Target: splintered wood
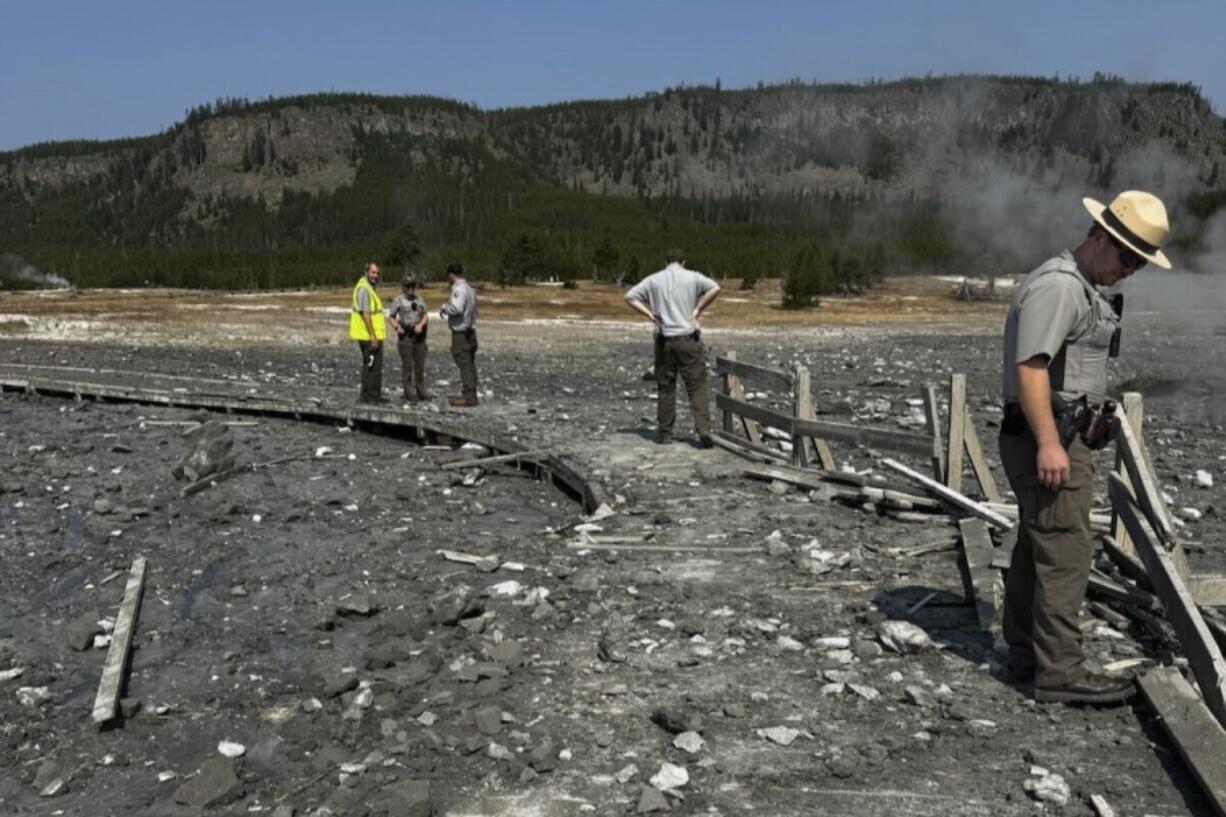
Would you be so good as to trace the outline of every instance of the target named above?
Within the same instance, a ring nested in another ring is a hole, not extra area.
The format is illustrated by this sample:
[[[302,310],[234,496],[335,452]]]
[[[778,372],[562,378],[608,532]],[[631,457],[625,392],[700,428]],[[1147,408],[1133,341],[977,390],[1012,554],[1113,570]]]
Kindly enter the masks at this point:
[[[104,667],[92,714],[94,723],[100,726],[112,721],[117,715],[125,680],[136,623],[143,592],[147,565],[146,558],[139,557],[134,560],[117,617],[109,650]]]

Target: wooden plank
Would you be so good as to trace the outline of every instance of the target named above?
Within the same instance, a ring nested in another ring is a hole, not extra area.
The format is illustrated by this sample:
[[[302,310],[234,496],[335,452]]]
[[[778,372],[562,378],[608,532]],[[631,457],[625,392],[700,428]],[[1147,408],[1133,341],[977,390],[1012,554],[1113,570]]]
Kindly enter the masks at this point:
[[[729,396],[734,396],[734,385],[736,381],[735,375],[726,372],[720,374],[722,385],[722,393]],[[734,425],[735,417],[733,413],[726,410],[721,411],[722,421],[721,425],[724,432],[730,435],[734,432]],[[728,359],[735,360],[736,352],[732,351],[727,353]]]
[[[892,459],[884,458],[882,464],[918,483],[943,500],[961,509],[969,512],[987,521],[1000,530],[1008,530],[1014,524],[1009,520],[985,507],[981,504]]]
[[[1116,438],[1117,451],[1120,455],[1132,485],[1121,483],[1121,487],[1135,495],[1137,504],[1157,533],[1160,543],[1168,547],[1175,537],[1173,527],[1156,481],[1142,450],[1138,437],[1133,433],[1130,423],[1120,423],[1120,431]]]
[[[1092,569],[1088,579],[1087,592],[1091,594],[1113,601],[1132,606],[1148,612],[1162,613],[1162,603],[1154,596],[1130,584],[1119,584],[1097,569]]]
[[[765,461],[772,462],[787,463],[791,460],[787,455],[777,450],[771,449],[761,445],[757,445],[743,438],[735,436],[729,432],[717,430],[713,434],[713,441],[722,448],[744,456],[757,457]]]
[[[716,357],[715,364],[717,373],[731,375],[741,379],[747,379],[759,383],[768,384],[764,387],[787,393],[792,391],[793,386],[792,375],[785,370],[737,361],[735,351]]]
[[[966,452],[970,460],[973,472],[982,494],[986,500],[993,502],[1000,502],[1002,498],[987,462],[969,409],[964,409],[964,439]]]
[[[1013,552],[1016,546],[1018,537],[1020,533],[1020,525],[1015,524],[1004,534],[1000,547],[996,549],[994,556],[991,563],[992,567],[1000,569],[1008,569],[1010,566]]]
[[[1193,574],[1189,576],[1190,589],[1198,605],[1207,606],[1226,606],[1226,575],[1220,574]]]
[[[684,552],[718,554],[745,554],[756,553],[763,554],[764,550],[759,547],[712,547],[688,545],[651,545],[629,544],[604,544],[581,542],[568,542],[566,548],[573,550],[644,552]]]
[[[947,467],[945,485],[954,491],[961,493],[962,480],[966,401],[966,378],[964,374],[952,374],[950,381],[950,404],[948,420],[948,432]]]
[[[744,432],[749,441],[755,445],[762,445],[762,437],[758,424],[744,415],[721,406],[723,412],[725,417],[740,416]],[[730,375],[728,382],[728,399],[744,402],[745,398],[744,391],[739,379],[734,375]],[[729,352],[730,359],[735,362],[735,352]],[[717,406],[720,406],[719,400],[723,395],[717,395]]]
[[[1219,817],[1226,817],[1226,777],[1221,773],[1226,766],[1226,733],[1191,686],[1174,667],[1160,667],[1152,669],[1140,678],[1139,683],[1143,695],[1159,716],[1163,727],[1186,764],[1200,784],[1203,792]]]
[[[802,439],[810,441],[813,447],[820,465],[824,470],[833,471],[837,470],[837,464],[827,441],[820,437],[807,437]],[[797,415],[801,420],[817,420],[816,410],[811,395],[811,380],[807,369],[803,369],[807,387],[797,393],[803,395],[803,403],[798,410]],[[797,367],[799,372],[802,367]]]
[[[928,456],[931,450],[930,441],[926,436],[912,433],[828,421],[799,419],[782,413],[716,394],[717,407],[729,410],[767,426],[777,428],[791,436],[797,435],[819,437],[832,441],[890,449],[900,453]]]
[[[1136,439],[1143,440],[1143,405],[1141,392],[1127,392],[1122,395],[1122,407],[1124,414],[1124,421],[1129,423]],[[1131,556],[1136,554],[1122,522],[1113,511],[1112,517],[1112,535],[1122,551]],[[1126,477],[1127,472],[1122,460],[1122,453],[1117,449],[1114,468],[1116,472],[1124,476],[1127,487],[1132,490],[1131,481]]]
[[[147,559],[138,556],[133,562],[112,633],[112,640],[104,666],[92,713],[93,722],[100,726],[111,721],[118,715],[120,698],[123,692],[139,609],[142,597],[147,569]]]
[[[962,544],[972,596],[967,600],[974,604],[981,630],[991,632],[998,602],[996,586],[997,576],[990,566],[994,554],[994,550],[987,524],[984,520],[976,518],[965,518],[958,521],[962,537]]]
[[[1121,574],[1136,582],[1145,589],[1152,589],[1145,566],[1135,555],[1135,549],[1126,552],[1112,535],[1102,535],[1100,539],[1103,546],[1103,551],[1119,570]],[[1119,518],[1113,509],[1112,518]]]
[[[794,369],[793,382],[793,413],[797,419],[806,419],[813,410],[810,391],[810,378],[808,368],[797,365]],[[795,434],[792,438],[792,464],[796,467],[800,468],[808,465],[808,438]]]
[[[461,469],[523,459],[540,459],[549,455],[550,449],[536,449],[497,455],[442,464],[439,469],[446,470]]]
[[[932,462],[935,478],[941,482],[945,481],[945,452],[941,427],[939,408],[936,398],[936,387],[928,383],[921,391],[921,397],[924,402],[925,417],[927,430],[932,435]]]
[[[816,474],[803,472],[796,469],[790,469],[767,467],[747,467],[741,470],[746,475],[754,478],[768,481],[777,480],[802,487],[828,492],[832,490],[829,484]]]
[[[735,397],[727,397],[721,394],[716,394],[717,407],[723,410],[731,411],[735,414],[766,427],[777,428],[791,435],[796,421],[794,417],[760,406],[752,404]],[[755,444],[761,444],[759,439]]]
[[[1109,489],[1111,498],[1132,539],[1138,555],[1146,566],[1157,595],[1166,610],[1166,617],[1174,626],[1206,703],[1220,723],[1226,723],[1226,661],[1198,609],[1194,598],[1175,567],[1168,552],[1152,538],[1142,520],[1137,504],[1118,474],[1111,474]]]

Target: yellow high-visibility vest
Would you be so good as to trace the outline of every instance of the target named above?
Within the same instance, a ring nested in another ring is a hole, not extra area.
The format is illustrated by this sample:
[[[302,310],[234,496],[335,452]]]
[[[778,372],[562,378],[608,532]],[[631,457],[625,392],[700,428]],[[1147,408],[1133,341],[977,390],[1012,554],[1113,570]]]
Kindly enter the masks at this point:
[[[386,337],[386,321],[381,300],[376,291],[367,278],[364,276],[357,281],[352,294],[352,306],[349,327],[349,336],[352,340],[365,341],[371,340],[370,336],[358,305],[358,293],[363,287],[370,291],[370,317],[376,339],[383,341]]]

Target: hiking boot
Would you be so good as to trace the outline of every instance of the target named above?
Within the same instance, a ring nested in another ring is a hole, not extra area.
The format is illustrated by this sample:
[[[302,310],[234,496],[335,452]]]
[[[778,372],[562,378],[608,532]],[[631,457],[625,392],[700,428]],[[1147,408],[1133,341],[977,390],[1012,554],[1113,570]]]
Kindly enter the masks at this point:
[[[698,447],[702,449],[710,449],[715,447],[715,443],[712,437],[708,434],[699,435]]]
[[[1055,702],[1073,704],[1113,704],[1122,703],[1136,692],[1134,681],[1129,678],[1114,678],[1106,675],[1090,674],[1072,683],[1058,687],[1036,687],[1034,697],[1037,702]]]
[[[460,395],[450,397],[450,405],[453,407],[474,407],[478,405],[478,400],[474,397],[467,397]]]
[[[671,432],[665,431],[658,432],[657,442],[661,445],[670,445],[673,441],[673,436]]]

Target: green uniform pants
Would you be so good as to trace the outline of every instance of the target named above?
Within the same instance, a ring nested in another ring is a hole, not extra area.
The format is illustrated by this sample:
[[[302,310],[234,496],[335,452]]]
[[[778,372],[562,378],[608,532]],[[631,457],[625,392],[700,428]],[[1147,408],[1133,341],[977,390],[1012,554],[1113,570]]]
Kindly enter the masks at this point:
[[[426,391],[424,372],[428,346],[426,342],[416,342],[411,332],[407,332],[398,339],[398,350],[402,363],[402,381],[404,397],[410,400],[425,399]]]
[[[358,341],[362,359],[360,400],[364,402],[382,399],[383,350],[384,343],[380,343],[377,349],[372,349],[373,345],[371,341]]]
[[[475,330],[452,332],[451,345],[451,353],[459,370],[461,381],[461,395],[466,398],[477,399],[478,378],[475,362],[475,356],[478,350],[477,336]]]
[[[657,384],[657,422],[660,432],[671,434],[676,421],[676,381],[679,373],[684,382],[687,392],[696,430],[700,436],[710,435],[711,427],[708,399],[704,350],[700,339],[690,336],[671,338],[657,337],[655,341],[655,360],[654,373]]]
[[[1009,663],[1017,670],[1035,669],[1037,687],[1056,688],[1076,682],[1086,675],[1079,623],[1079,613],[1087,586],[1093,552],[1090,524],[1094,466],[1091,452],[1078,437],[1069,448],[1070,474],[1068,482],[1055,491],[1039,484],[1036,465],[1037,443],[1029,431],[1016,435],[1001,434],[999,440],[1002,463],[1019,505],[1019,532],[1007,577],[1002,631],[1009,646]]]

